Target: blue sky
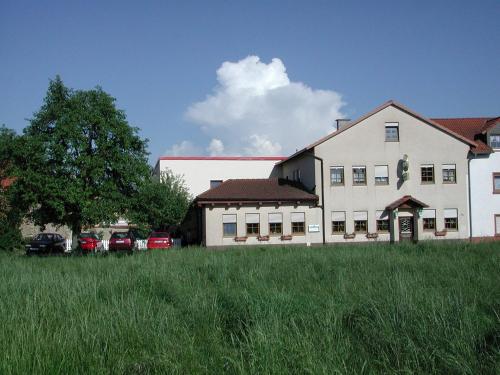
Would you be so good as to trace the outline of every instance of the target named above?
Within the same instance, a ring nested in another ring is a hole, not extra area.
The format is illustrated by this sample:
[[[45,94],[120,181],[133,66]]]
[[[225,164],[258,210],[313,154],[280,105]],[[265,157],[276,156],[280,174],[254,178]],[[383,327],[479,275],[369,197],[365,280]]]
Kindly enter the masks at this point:
[[[470,1],[165,1],[10,1],[0,0],[0,122],[20,132],[33,112],[40,107],[50,78],[59,73],[69,87],[86,89],[99,85],[116,98],[118,107],[125,110],[131,124],[141,128],[141,135],[150,139],[151,162],[164,153],[237,154],[288,153],[317,138],[336,116],[356,118],[389,99],[395,99],[427,117],[489,116],[500,115],[500,1]]]

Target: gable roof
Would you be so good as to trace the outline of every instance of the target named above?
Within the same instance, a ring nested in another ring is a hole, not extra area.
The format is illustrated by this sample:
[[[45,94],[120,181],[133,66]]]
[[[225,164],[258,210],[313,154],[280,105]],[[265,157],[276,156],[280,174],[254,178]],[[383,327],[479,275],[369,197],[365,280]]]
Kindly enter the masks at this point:
[[[291,202],[304,201],[315,202],[319,200],[318,196],[307,192],[302,184],[293,181],[277,178],[271,178],[267,179],[230,179],[225,181],[220,185],[205,192],[197,196],[195,201],[199,203],[234,202]]]
[[[392,106],[438,129],[463,142],[473,147],[476,147],[476,142],[452,130],[445,126],[423,116],[413,111],[401,104],[393,100],[389,100],[380,106],[350,123],[342,129],[335,131],[293,154],[285,160],[278,163],[280,164],[313,149],[317,146],[349,129],[386,108]]]
[[[487,153],[491,153],[492,149],[477,136],[484,134],[499,122],[500,122],[500,117],[477,117],[473,118],[437,118],[432,120],[442,125],[455,132],[460,134],[469,139],[474,141],[478,146],[471,147],[471,151],[476,154]]]

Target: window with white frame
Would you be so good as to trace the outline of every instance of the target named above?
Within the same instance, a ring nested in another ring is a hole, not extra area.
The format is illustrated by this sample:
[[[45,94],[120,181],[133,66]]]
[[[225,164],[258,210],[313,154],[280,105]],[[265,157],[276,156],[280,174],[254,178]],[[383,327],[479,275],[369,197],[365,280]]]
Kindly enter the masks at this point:
[[[269,234],[272,235],[281,235],[282,233],[282,221],[283,223],[282,217],[282,213],[269,213],[268,217],[269,225]]]
[[[333,211],[331,221],[332,219],[332,234],[343,234],[346,232],[345,225],[345,212],[343,211]]]
[[[498,236],[500,235],[500,214],[496,214],[495,217],[495,235]]]
[[[353,215],[354,225],[354,231],[357,233],[367,233],[368,227],[367,225],[368,217],[367,211],[354,211]]]
[[[492,134],[489,136],[490,142],[490,146],[495,149],[496,149],[500,148],[500,134]]]
[[[387,185],[389,182],[389,177],[388,166],[386,165],[376,165],[375,168],[375,184],[378,185]]]
[[[259,235],[260,231],[260,215],[257,213],[248,213],[245,215],[246,225],[246,234],[249,236],[255,236]]]
[[[388,142],[398,142],[399,140],[399,123],[397,122],[386,122],[385,125],[385,141]]]
[[[388,211],[384,210],[378,210],[377,209],[376,214],[377,232],[388,233],[390,229],[389,216]]]
[[[330,177],[331,185],[335,185],[337,186],[344,185],[344,167],[339,166],[335,166],[330,168]]]
[[[443,183],[452,184],[456,183],[456,165],[454,164],[442,164],[442,169]]]
[[[436,229],[436,213],[435,209],[423,209],[422,214],[423,226],[423,230],[426,231],[435,231]]]
[[[366,185],[366,167],[364,166],[355,166],[352,168],[353,178],[353,185]]]
[[[497,172],[493,173],[493,193],[496,194],[500,194],[500,172]]]
[[[421,165],[421,182],[424,184],[430,184],[434,183],[434,165],[432,164],[423,164],[425,165]]]
[[[301,235],[305,234],[305,213],[301,212],[292,212],[291,215],[291,224],[292,234],[297,235]]]
[[[444,210],[444,226],[446,230],[454,231],[458,230],[458,209],[449,208]]]
[[[226,237],[232,237],[236,236],[237,232],[237,215],[235,214],[224,214],[222,215],[223,227],[223,236]]]

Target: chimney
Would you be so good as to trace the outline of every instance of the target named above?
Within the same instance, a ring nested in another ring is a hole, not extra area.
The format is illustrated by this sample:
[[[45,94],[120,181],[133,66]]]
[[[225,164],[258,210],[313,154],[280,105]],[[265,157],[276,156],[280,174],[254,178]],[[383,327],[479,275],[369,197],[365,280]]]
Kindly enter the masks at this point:
[[[349,124],[351,120],[349,119],[336,119],[336,125],[335,123],[336,129],[336,131],[342,130],[344,128]]]

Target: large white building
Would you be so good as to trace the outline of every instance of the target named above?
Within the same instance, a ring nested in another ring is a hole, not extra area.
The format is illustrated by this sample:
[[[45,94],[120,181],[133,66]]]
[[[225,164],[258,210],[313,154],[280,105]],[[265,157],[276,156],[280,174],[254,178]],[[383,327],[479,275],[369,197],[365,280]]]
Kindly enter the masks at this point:
[[[221,246],[241,244],[331,243],[417,240],[426,239],[467,239],[471,237],[494,237],[499,235],[500,223],[500,167],[499,162],[500,132],[499,118],[484,119],[482,128],[454,126],[460,119],[429,119],[394,101],[390,101],[283,160],[264,178],[243,181],[239,175],[226,174],[223,183],[197,196],[199,239],[205,246]],[[205,170],[205,184],[214,171]],[[223,163],[219,168],[227,169]]]
[[[164,156],[159,158],[155,167],[155,175],[159,176],[163,172],[169,170],[174,174],[182,176],[192,196],[195,197],[203,192],[215,187],[229,179],[240,179],[267,178],[277,174],[276,164],[286,158],[278,156],[263,157],[214,157],[192,156],[186,157]]]

